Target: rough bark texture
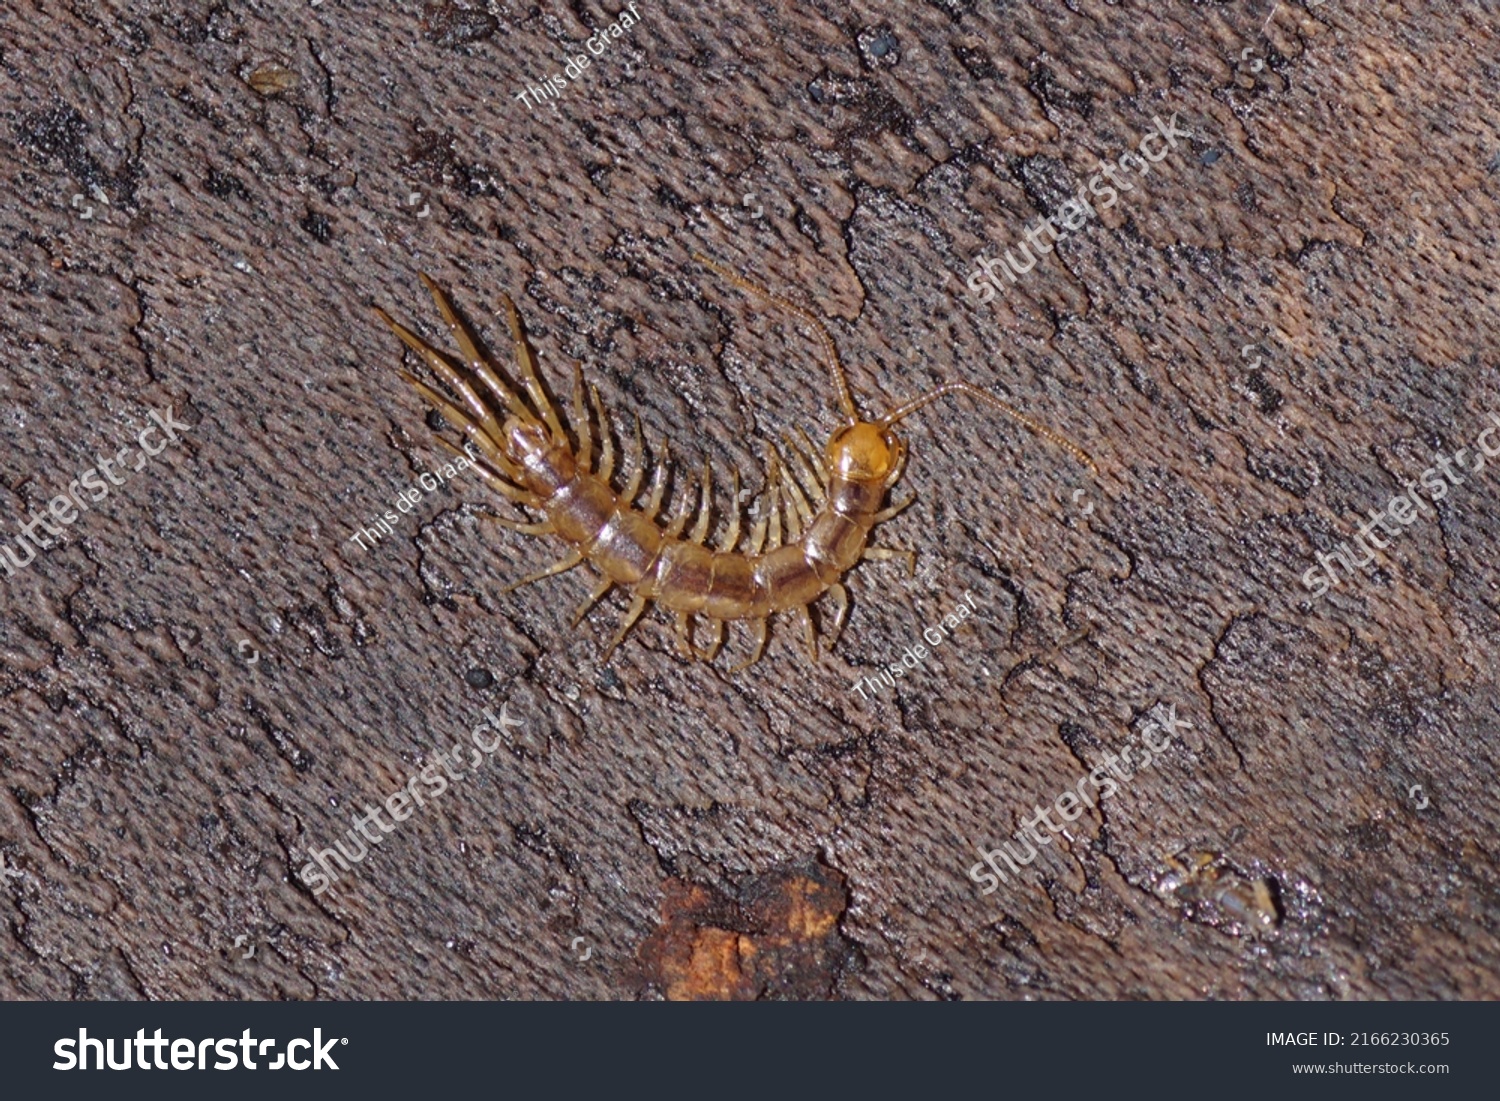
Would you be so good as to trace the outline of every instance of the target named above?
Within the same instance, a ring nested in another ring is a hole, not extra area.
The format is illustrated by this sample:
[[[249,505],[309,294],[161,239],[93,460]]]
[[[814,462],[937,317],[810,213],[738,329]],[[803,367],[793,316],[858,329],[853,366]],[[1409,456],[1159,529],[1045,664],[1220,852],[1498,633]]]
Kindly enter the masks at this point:
[[[1494,3],[1174,3],[637,4],[641,19],[541,108],[518,102],[615,17],[597,3],[20,2],[0,12],[0,513],[5,537],[169,406],[193,429],[68,527],[66,541],[0,584],[0,995],[12,998],[548,998],[777,996],[863,998],[1476,998],[1500,994],[1496,771],[1499,467],[1493,462],[1392,538],[1375,565],[1314,599],[1298,577],[1427,467],[1473,441],[1499,409],[1499,41]],[[416,272],[451,287],[503,363],[510,353],[493,311],[501,289],[515,296],[554,384],[580,359],[620,424],[636,412],[685,464],[737,465],[758,489],[765,443],[800,425],[824,437],[836,411],[814,336],[691,262],[700,250],[826,315],[867,413],[941,382],[970,379],[1075,439],[1099,461],[1099,477],[1018,426],[952,400],[907,423],[917,503],[876,540],[918,552],[915,581],[894,561],[860,565],[846,634],[815,668],[789,620],[751,671],[683,663],[666,620],[649,617],[606,669],[597,660],[625,602],[617,592],[577,630],[567,625],[587,586],[577,573],[501,593],[559,549],[482,520],[500,501],[471,475],[421,499],[372,550],[349,539],[445,461],[374,304],[446,341]],[[963,289],[970,274],[1174,112],[1192,136],[992,303]],[[503,703],[524,723],[319,896],[296,869]],[[988,896],[968,868],[1169,707],[1192,728]],[[902,679],[865,701],[850,685],[896,659],[968,592],[979,610]]]

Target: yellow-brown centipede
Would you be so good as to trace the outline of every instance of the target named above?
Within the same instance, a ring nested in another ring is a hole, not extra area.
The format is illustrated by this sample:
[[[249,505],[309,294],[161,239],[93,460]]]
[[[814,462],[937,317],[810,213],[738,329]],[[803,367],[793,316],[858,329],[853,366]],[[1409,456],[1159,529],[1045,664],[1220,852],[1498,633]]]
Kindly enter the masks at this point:
[[[964,383],[950,383],[909,401],[874,422],[861,419],[831,337],[817,316],[698,256],[697,260],[740,287],[810,323],[821,337],[844,418],[820,456],[804,434],[785,438],[791,462],[770,447],[764,500],[744,551],[736,550],[741,534],[738,470],[732,471],[734,489],[726,533],[716,550],[705,546],[713,515],[711,469],[705,462],[695,525],[683,536],[693,512],[691,501],[662,528],[657,526],[668,470],[665,441],[644,509],[636,506],[646,466],[639,416],[635,432],[636,464],[626,489],[614,492],[614,435],[596,387],[585,388],[580,367],[575,367],[571,437],[543,386],[513,302],[503,294],[525,396],[501,379],[448,299],[427,275],[421,275],[464,358],[451,360],[379,309],[375,313],[427,364],[457,399],[456,403],[405,371],[401,375],[480,451],[479,475],[504,496],[543,515],[538,521],[495,518],[524,534],[558,534],[571,548],[556,564],[509,586],[506,591],[588,562],[603,576],[572,620],[574,627],[614,585],[626,586],[634,597],[602,660],[606,661],[652,601],[677,613],[677,638],[684,657],[710,661],[719,653],[727,620],[752,620],[756,634],[750,656],[734,672],[758,661],[765,647],[769,615],[787,610],[801,619],[812,660],[819,658],[817,631],[808,608],[826,592],[836,606],[828,646],[834,646],[848,612],[848,595],[841,578],[862,559],[912,558],[911,552],[868,546],[869,531],[913,501],[881,507],[906,466],[907,445],[891,431],[896,422],[949,394],[965,394],[1005,413],[1094,468],[1082,450],[985,391]],[[708,650],[697,649],[692,619],[698,613],[710,619],[715,636]],[[596,468],[589,398],[599,426],[600,454]]]

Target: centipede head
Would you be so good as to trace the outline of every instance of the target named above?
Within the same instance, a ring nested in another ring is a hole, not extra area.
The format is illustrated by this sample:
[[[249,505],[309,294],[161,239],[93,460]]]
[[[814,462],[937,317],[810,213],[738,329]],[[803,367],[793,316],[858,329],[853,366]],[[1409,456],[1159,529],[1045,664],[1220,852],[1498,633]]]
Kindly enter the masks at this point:
[[[899,471],[901,457],[906,444],[881,424],[862,421],[840,429],[830,439],[826,452],[829,469],[846,480],[867,483],[883,483]]]

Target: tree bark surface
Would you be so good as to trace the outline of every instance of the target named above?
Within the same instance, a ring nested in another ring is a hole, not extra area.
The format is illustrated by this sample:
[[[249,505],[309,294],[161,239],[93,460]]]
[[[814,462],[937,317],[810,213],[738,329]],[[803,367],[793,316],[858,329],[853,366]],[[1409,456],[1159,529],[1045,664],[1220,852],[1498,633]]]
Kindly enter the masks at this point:
[[[1500,19],[1492,2],[763,4],[644,0],[628,28],[610,4],[24,0],[0,12],[0,530],[6,540],[167,411],[191,428],[83,511],[0,591],[0,997],[48,999],[939,998],[1491,998],[1499,994],[1497,460],[1474,472],[1480,432],[1499,420]],[[815,666],[793,619],[777,617],[764,661],[732,675],[750,640],[739,624],[715,665],[683,661],[665,613],[649,612],[607,667],[599,658],[628,602],[618,589],[575,629],[582,570],[504,592],[564,549],[484,519],[513,509],[469,471],[428,492],[419,479],[450,464],[375,305],[452,348],[417,273],[448,287],[500,365],[512,366],[499,294],[514,296],[551,388],[566,397],[578,361],[627,442],[638,414],[650,442],[671,438],[679,505],[703,460],[761,489],[768,445],[799,428],[826,440],[839,415],[816,333],[695,263],[698,251],[825,317],[866,416],[946,382],[971,381],[1079,444],[1099,471],[993,411],[951,398],[902,423],[916,503],[874,536],[917,557],[857,566],[847,628]],[[487,719],[507,718],[493,757],[462,753],[445,791],[408,810],[331,889],[315,894],[299,871]],[[1386,546],[1319,596],[1301,579],[1415,482],[1417,517],[1367,529]],[[1050,242],[1079,189],[1172,120],[1182,132],[1119,167],[1117,197]],[[1029,228],[1044,255],[986,302],[970,288],[979,260],[1019,254]],[[1045,845],[984,894],[985,856],[1030,821]],[[1422,496],[1422,474],[1463,448],[1441,501]],[[1147,768],[1126,768],[1120,749],[1166,739]],[[351,537],[390,511],[393,531],[366,547]]]

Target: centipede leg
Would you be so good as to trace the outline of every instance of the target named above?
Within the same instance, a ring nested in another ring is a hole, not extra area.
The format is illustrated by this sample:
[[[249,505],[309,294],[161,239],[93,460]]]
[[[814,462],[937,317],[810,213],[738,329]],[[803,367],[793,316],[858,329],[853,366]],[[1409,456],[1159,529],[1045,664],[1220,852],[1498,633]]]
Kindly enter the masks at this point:
[[[394,320],[383,310],[377,307],[375,313],[407,347],[419,355],[440,378],[460,397],[474,421],[479,424],[484,432],[498,444],[502,438],[500,427],[489,408],[479,398],[468,384],[443,355],[407,328]],[[451,310],[444,299],[438,297],[439,305],[447,317]],[[419,390],[426,390],[425,387],[408,377]],[[457,333],[456,320],[449,326]]]
[[[550,520],[531,523],[516,520],[493,513],[484,512],[480,514],[482,518],[502,525],[523,534],[539,536],[549,534],[555,531],[555,527]]]
[[[690,614],[686,612],[678,612],[677,619],[676,636],[679,649],[683,656],[694,661],[699,656],[692,642],[692,622]]]
[[[667,524],[664,529],[664,535],[669,539],[678,539],[694,513],[694,504],[690,489],[684,497],[681,510]]]
[[[835,608],[832,626],[828,634],[827,650],[831,651],[839,639],[846,621],[849,605],[849,596],[846,587],[841,583],[836,583],[828,588],[828,595],[832,600]]]
[[[499,445],[484,429],[481,423],[471,418],[451,402],[408,372],[400,370],[401,377],[438,411],[447,422],[480,448],[492,465],[505,472],[507,476],[518,482],[521,478],[520,470],[506,458]]]
[[[905,440],[897,440],[897,454],[891,470],[886,479],[887,487],[897,484],[904,473],[909,456],[908,448]]]
[[[802,524],[801,515],[793,496],[793,491],[791,487],[792,479],[789,473],[781,484],[781,504],[786,514],[786,525],[789,538],[793,542],[799,540],[802,534]],[[806,504],[805,499],[802,504]]]
[[[494,489],[517,502],[532,508],[541,508],[541,499],[535,495],[510,483],[488,465],[488,460],[481,456],[478,461],[442,437],[438,437],[436,442],[451,452],[471,462],[481,478]]]
[[[704,545],[712,519],[712,477],[710,463],[705,459],[703,470],[699,507],[699,517],[689,537],[691,542],[698,545]]]
[[[610,590],[615,583],[609,578],[605,577],[597,585],[576,611],[570,627],[575,629],[582,621],[587,614]]]
[[[816,503],[821,504],[826,500],[822,483],[811,467],[809,458],[789,432],[782,437],[793,463],[788,465],[789,472],[797,477],[787,479],[806,492],[807,496]]]
[[[589,415],[585,402],[585,392],[581,364],[575,363],[573,399],[574,409],[574,430],[579,439],[577,461],[580,468],[592,472],[593,440]]]
[[[469,370],[512,412],[528,422],[535,419],[511,389],[500,380],[480,351],[472,335],[460,318],[447,297],[430,277],[423,273],[418,276],[431,294],[451,333],[459,345]]]
[[[635,417],[634,447],[635,459],[630,480],[620,499],[623,504],[631,505],[638,495],[645,472],[646,462],[641,422],[639,416]]]
[[[648,601],[645,596],[636,594],[628,608],[616,634],[604,651],[600,660],[600,664],[607,664],[616,647],[621,643],[647,606]]]
[[[648,521],[654,520],[660,509],[665,491],[668,473],[669,457],[669,442],[663,438],[660,457],[657,468],[653,476],[651,492],[644,514]],[[642,456],[644,467],[644,452]]]
[[[815,664],[820,660],[817,633],[810,611],[805,606],[795,610],[795,614],[802,622],[805,640],[808,646],[810,658]]]
[[[730,670],[731,673],[738,673],[758,662],[763,654],[766,645],[768,634],[768,622],[765,617],[754,621],[755,636],[752,646],[750,656],[744,661]]]
[[[565,557],[544,570],[524,578],[504,587],[502,592],[509,593],[527,584],[532,583],[563,572],[576,566],[583,562],[584,556],[582,551],[575,549],[568,553]]]
[[[502,302],[507,312],[509,323],[514,339],[516,356],[522,370],[525,388],[533,403],[558,443],[566,443],[567,439],[557,414],[541,383],[530,349],[527,345],[519,317],[513,302],[508,295],[501,294]]]
[[[814,518],[814,513],[795,476],[793,469],[783,458],[782,463],[786,473],[782,483],[787,500],[789,524],[791,535],[794,540],[800,537],[803,525],[811,525]]]
[[[872,560],[898,560],[905,559],[907,563],[909,576],[915,576],[915,552],[906,549],[866,547],[861,558]]]
[[[677,639],[680,651],[686,657],[707,663],[712,662],[722,646],[724,639],[724,620],[711,619],[715,635],[713,643],[707,650],[699,650],[693,641],[694,627],[692,614],[687,612],[679,612],[677,620]]]
[[[707,651],[699,651],[699,657],[706,662],[712,662],[719,653],[725,638],[725,624],[723,620],[712,619],[714,634],[714,639]]]
[[[909,507],[916,499],[916,494],[914,493],[903,501],[878,512],[872,517],[872,523],[879,523],[891,519]]]
[[[768,464],[763,494],[757,503],[755,510],[756,516],[747,546],[747,553],[752,556],[759,555],[763,549],[770,550],[780,545],[781,537],[779,502],[779,474],[775,461],[772,457]],[[768,546],[768,530],[770,534],[770,541]]]
[[[815,446],[802,429],[798,427],[797,432],[806,454],[811,461],[819,480],[820,485],[826,485],[829,480],[830,474],[819,449]]]
[[[746,553],[752,556],[760,555],[766,539],[768,521],[765,517],[761,517],[754,522],[747,545]]]
[[[767,550],[774,550],[782,545],[782,537],[780,469],[773,450],[770,455],[766,495],[762,502],[768,510],[769,520],[769,532]]]
[[[737,468],[731,468],[732,488],[729,527],[720,545],[720,549],[727,551],[733,551],[739,539],[741,528],[741,507],[739,499],[740,487],[740,479]]]
[[[598,419],[601,442],[601,457],[598,475],[607,486],[614,473],[615,453],[611,428],[607,413],[596,387],[590,386],[590,392]]]

